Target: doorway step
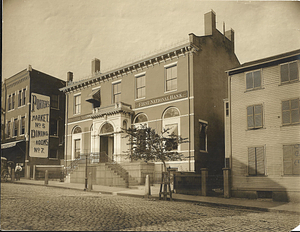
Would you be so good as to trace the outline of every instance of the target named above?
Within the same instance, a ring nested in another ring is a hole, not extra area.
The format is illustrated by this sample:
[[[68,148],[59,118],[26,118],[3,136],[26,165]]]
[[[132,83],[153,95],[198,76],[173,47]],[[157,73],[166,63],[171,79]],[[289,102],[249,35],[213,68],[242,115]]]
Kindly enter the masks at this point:
[[[138,181],[136,180],[132,177],[129,174],[120,164],[116,163],[106,163],[104,164],[121,178],[125,181],[125,187],[134,186],[138,185]]]

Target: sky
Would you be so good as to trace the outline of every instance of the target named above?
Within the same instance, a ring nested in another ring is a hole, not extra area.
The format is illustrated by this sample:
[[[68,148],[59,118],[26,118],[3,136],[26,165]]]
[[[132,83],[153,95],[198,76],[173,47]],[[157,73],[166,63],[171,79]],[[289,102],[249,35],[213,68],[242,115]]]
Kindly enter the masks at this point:
[[[91,75],[91,61],[95,58],[101,59],[101,72],[105,72],[148,56],[168,49],[188,40],[188,34],[193,33],[198,36],[204,36],[204,14],[212,10],[216,13],[217,29],[223,33],[223,21],[228,31],[231,27],[235,32],[235,52],[240,62],[243,63],[287,52],[300,49],[300,2],[293,1],[285,2],[269,1],[265,2],[231,1],[166,0],[36,0],[3,0],[2,39],[2,77],[7,78],[25,69],[30,65],[35,69],[66,81],[67,71],[74,72],[74,81],[83,79]]]

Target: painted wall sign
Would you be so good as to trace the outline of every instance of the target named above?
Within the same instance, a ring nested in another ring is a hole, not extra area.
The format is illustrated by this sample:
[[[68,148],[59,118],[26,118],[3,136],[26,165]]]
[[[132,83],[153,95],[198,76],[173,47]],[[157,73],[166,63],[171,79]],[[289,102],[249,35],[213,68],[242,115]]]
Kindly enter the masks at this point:
[[[48,96],[32,93],[31,98],[31,106],[30,139],[30,151],[29,156],[31,157],[48,158],[49,136],[50,109],[50,97]]]
[[[187,91],[183,91],[183,92],[176,93],[167,95],[162,97],[154,98],[152,99],[139,102],[136,102],[135,104],[135,108],[138,108],[152,105],[162,103],[179,99],[188,97],[187,96]]]

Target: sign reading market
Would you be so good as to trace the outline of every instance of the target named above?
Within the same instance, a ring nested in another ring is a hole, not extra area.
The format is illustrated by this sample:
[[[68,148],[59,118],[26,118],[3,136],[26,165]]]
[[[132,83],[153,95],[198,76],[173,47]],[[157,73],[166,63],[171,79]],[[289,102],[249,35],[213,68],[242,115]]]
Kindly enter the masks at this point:
[[[187,91],[183,91],[183,92],[176,93],[167,95],[162,97],[154,98],[149,100],[138,102],[136,102],[135,107],[138,108],[152,105],[162,103],[179,99],[188,97],[187,96]]]
[[[48,158],[49,136],[49,132],[50,110],[50,97],[40,94],[32,93],[31,98],[31,111],[30,134],[30,153],[29,153],[31,157]]]

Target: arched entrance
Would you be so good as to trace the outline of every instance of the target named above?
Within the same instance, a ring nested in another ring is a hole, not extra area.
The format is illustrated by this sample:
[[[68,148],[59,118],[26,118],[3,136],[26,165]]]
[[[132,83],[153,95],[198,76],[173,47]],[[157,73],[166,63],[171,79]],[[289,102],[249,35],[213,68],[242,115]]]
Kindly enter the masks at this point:
[[[113,153],[114,155],[114,130],[113,126],[109,123],[105,123],[102,127],[100,131],[100,162],[114,161]]]

